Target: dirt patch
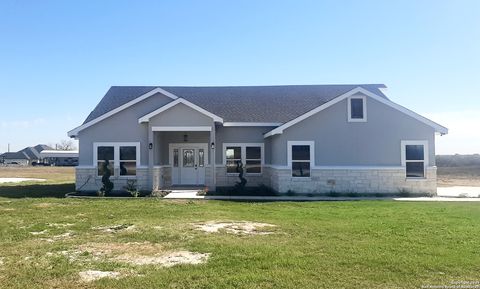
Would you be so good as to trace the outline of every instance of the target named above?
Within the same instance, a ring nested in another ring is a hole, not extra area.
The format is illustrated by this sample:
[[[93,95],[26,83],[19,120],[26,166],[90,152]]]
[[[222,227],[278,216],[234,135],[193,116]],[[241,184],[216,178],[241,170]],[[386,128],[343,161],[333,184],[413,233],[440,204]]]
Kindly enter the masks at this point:
[[[52,242],[64,240],[71,239],[74,235],[74,233],[72,232],[67,232],[65,233],[51,237],[52,238],[47,238],[41,239],[41,240],[52,243]]]
[[[151,256],[129,255],[122,255],[116,258],[117,261],[119,261],[135,265],[160,265],[164,267],[171,267],[176,265],[187,264],[191,264],[195,265],[205,263],[208,259],[210,255],[209,253],[199,253],[187,251],[178,251],[159,255],[161,256]]]
[[[47,233],[48,231],[46,230],[42,230],[44,231],[38,231],[28,232],[32,235],[42,235]]]
[[[92,229],[103,232],[104,233],[115,233],[129,231],[134,231],[136,228],[136,226],[131,224],[120,224],[116,225],[104,226],[92,227]]]
[[[80,279],[84,282],[90,282],[104,278],[112,278],[117,279],[121,277],[121,273],[117,272],[109,271],[105,271],[87,270],[89,271],[85,271],[79,272]]]
[[[48,228],[49,227],[58,228],[64,228],[73,226],[75,224],[67,223],[47,223]]]
[[[206,262],[211,254],[207,253],[200,253],[183,250],[177,251],[166,250],[162,245],[148,242],[132,242],[128,243],[90,243],[79,246],[77,249],[68,251],[60,251],[56,255],[62,255],[67,257],[71,262],[92,261],[112,261],[142,266],[143,265],[158,265],[164,267],[169,267],[182,264],[201,264]],[[55,255],[52,252],[49,256]]]
[[[211,222],[201,223],[192,224],[198,230],[210,233],[217,233],[221,231],[224,231],[231,234],[242,235],[264,235],[271,234],[274,232],[264,230],[268,228],[275,227],[275,225],[265,223],[251,222],[246,221],[232,222],[215,222]]]

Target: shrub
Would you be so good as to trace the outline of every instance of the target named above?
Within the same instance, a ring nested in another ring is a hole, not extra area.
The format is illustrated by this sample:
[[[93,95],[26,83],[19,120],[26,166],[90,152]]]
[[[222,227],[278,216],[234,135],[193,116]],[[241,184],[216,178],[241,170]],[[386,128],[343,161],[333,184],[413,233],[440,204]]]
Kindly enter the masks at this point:
[[[137,188],[137,181],[135,180],[128,180],[124,189],[128,192],[134,197],[138,197],[140,193]]]
[[[170,193],[171,193],[171,191],[165,190],[155,190],[151,192],[149,196],[152,197],[162,198],[166,196]]]
[[[114,186],[113,182],[110,181],[111,172],[109,168],[108,169],[109,163],[108,159],[107,161],[106,159],[105,161],[102,165],[103,172],[102,179],[102,184],[103,184],[100,190],[99,196],[105,196],[110,194],[113,190]]]
[[[331,192],[327,193],[327,196],[332,197],[339,197],[340,195],[339,193],[334,191],[329,191]]]
[[[296,194],[296,192],[292,190],[289,189],[286,193],[286,195],[291,196],[295,196]]]
[[[348,197],[359,197],[359,194],[353,191],[349,191],[351,192],[347,192],[346,195]]]
[[[409,197],[411,196],[411,192],[404,188],[403,188],[399,190],[398,195],[401,197]]]
[[[208,194],[208,189],[207,187],[201,190],[197,191],[196,195],[199,196],[204,196]]]

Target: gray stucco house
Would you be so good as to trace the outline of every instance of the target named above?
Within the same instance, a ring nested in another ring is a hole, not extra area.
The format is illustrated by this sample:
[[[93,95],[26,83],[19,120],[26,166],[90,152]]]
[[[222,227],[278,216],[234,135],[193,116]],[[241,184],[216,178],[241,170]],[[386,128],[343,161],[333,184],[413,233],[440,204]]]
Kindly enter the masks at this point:
[[[245,168],[245,174],[249,186],[264,184],[279,192],[294,191],[308,193],[342,192],[381,193],[395,193],[405,190],[415,193],[432,193],[436,192],[435,135],[448,133],[446,128],[389,100],[384,93],[385,86],[380,84],[361,85],[302,85],[280,86],[201,87],[112,86],[82,125],[68,132],[68,136],[79,139],[79,165],[76,169],[76,190],[98,190],[101,185],[102,163],[109,160],[113,174],[111,179],[117,189],[123,187],[128,179],[136,179],[140,189],[149,190],[188,185],[206,187],[212,190],[220,186],[232,186],[238,181],[237,164],[241,162]]]

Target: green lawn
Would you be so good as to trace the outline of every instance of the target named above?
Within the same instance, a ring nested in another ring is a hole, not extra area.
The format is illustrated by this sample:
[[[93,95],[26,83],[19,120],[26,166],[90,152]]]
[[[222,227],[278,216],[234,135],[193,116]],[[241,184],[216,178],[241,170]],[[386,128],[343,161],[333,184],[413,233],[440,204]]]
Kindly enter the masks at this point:
[[[169,201],[156,199],[100,200],[38,198],[0,198],[0,265],[0,287],[5,288],[322,288],[418,288],[423,285],[447,285],[451,282],[480,279],[480,209],[476,203],[413,203],[388,201],[251,203],[210,201]],[[124,244],[121,250],[152,256],[164,252],[180,250],[211,254],[207,262],[199,265],[179,265],[167,268],[156,265],[133,265],[102,257],[85,249],[86,244],[114,247]],[[191,223],[209,221],[238,221],[242,220],[269,223],[277,226],[270,229],[273,233],[268,235],[234,235],[226,232],[210,233],[196,230]],[[86,270],[116,271],[125,273],[125,277],[118,279],[103,279],[88,283],[79,280],[79,272]],[[94,227],[122,224],[136,226],[133,230],[106,233]],[[71,260],[66,252],[77,252],[77,257]],[[43,232],[36,236],[30,232]],[[66,231],[71,234],[62,239]]]

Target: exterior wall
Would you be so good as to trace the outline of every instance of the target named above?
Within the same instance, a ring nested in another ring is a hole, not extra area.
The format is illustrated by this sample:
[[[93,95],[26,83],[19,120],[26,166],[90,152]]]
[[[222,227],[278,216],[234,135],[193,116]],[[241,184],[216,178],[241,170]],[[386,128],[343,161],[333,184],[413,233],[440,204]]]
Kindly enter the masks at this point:
[[[218,187],[225,187],[234,186],[239,180],[238,176],[232,175],[228,175],[226,172],[226,167],[222,165],[216,167],[216,178]],[[263,185],[270,186],[270,180],[265,172],[265,167],[263,173],[260,175],[250,175],[246,174],[244,176],[247,181],[247,187]]]
[[[267,152],[271,150],[266,144],[266,140],[263,135],[276,127],[230,127],[216,126],[216,142],[215,140],[216,147],[216,164],[223,165],[223,143],[265,143],[265,159],[265,163],[270,163],[270,154],[267,158]]]
[[[403,191],[415,194],[427,193],[430,194],[436,194],[437,185],[436,182],[436,167],[427,168],[426,179],[405,179],[405,169],[401,167],[385,169],[386,168],[351,168],[337,169],[312,169],[310,178],[291,178],[291,169],[281,169],[269,168],[269,174],[271,187],[278,192],[284,193],[290,190],[299,193],[321,193],[323,194],[332,192],[345,193],[368,193],[397,194]]]
[[[29,160],[23,159],[5,159],[5,162],[3,163],[8,164],[17,163],[19,165],[26,166],[30,164]]]
[[[213,120],[212,118],[193,109],[182,103],[180,103],[170,108],[151,118],[150,121],[151,126],[213,126]]]
[[[102,187],[101,177],[96,176],[97,172],[97,168],[76,167],[76,191],[97,191]],[[137,180],[137,188],[140,190],[145,190],[149,191],[152,187],[149,183],[149,168],[137,168],[137,175],[135,179]],[[119,177],[119,170],[118,167],[115,171],[115,176],[113,176],[109,179],[114,183],[114,190],[123,190],[123,188],[126,184],[128,179],[129,178]]]
[[[435,166],[435,144],[434,140],[435,134],[434,129],[421,122],[379,102],[367,96],[366,100],[367,110],[367,122],[347,122],[347,100],[342,101],[284,130],[283,134],[271,136],[271,165],[287,166],[287,141],[315,141],[315,166],[401,166],[401,140],[428,140],[429,166]]]
[[[172,101],[169,97],[159,94],[157,94],[118,113],[96,124],[81,131],[78,136],[79,140],[79,166],[93,166],[93,142],[140,142],[140,165],[148,165],[148,125],[138,123],[139,118],[147,114]]]

